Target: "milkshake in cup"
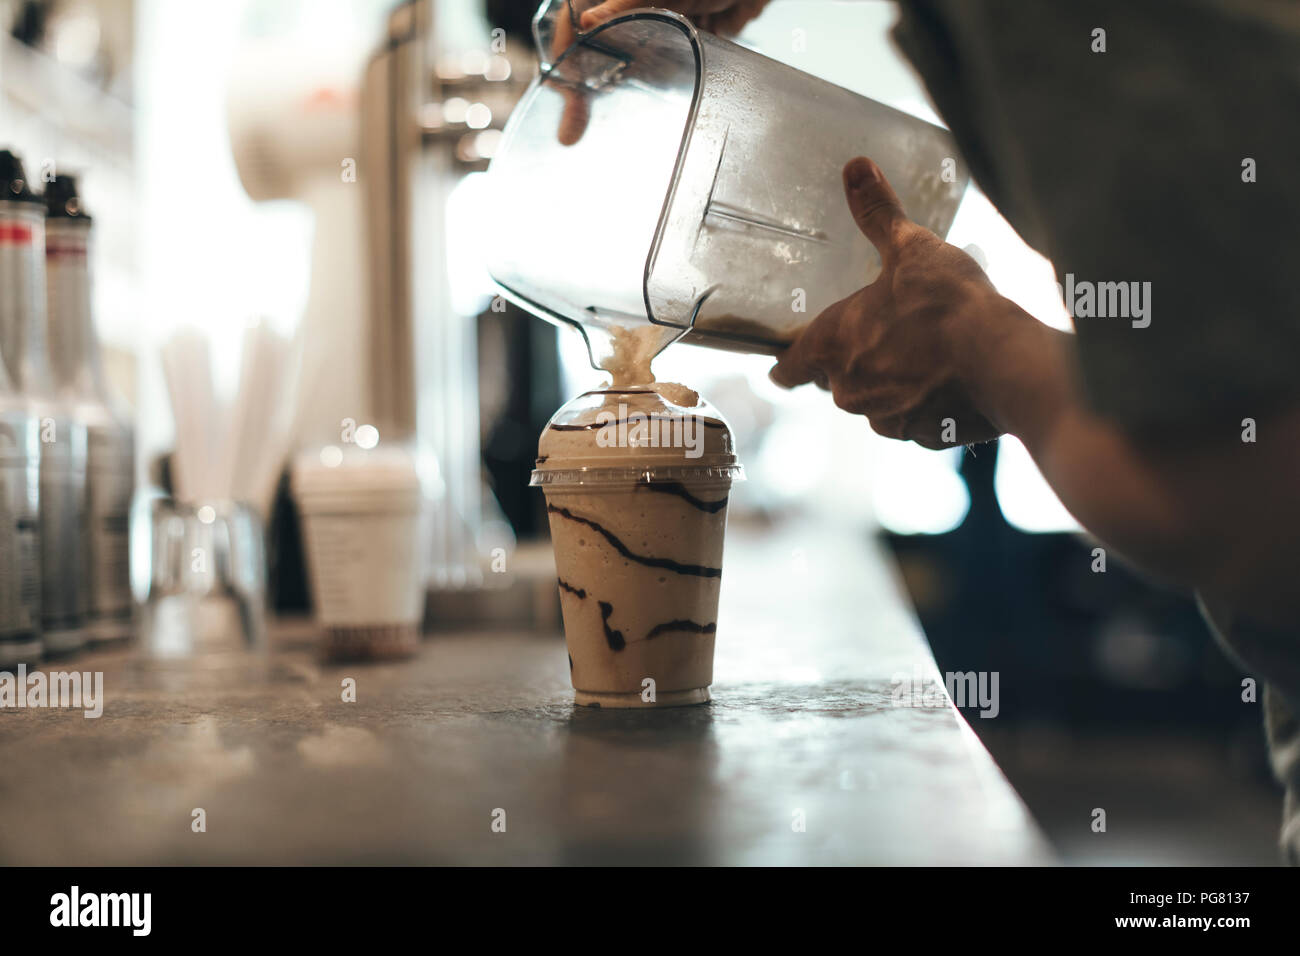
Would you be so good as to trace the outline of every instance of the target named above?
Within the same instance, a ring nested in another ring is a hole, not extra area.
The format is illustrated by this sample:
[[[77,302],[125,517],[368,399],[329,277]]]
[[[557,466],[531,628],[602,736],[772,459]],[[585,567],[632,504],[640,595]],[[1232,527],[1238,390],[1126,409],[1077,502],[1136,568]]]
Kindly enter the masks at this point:
[[[543,431],[531,483],[544,489],[576,704],[609,707],[661,707],[709,701],[728,498],[732,481],[743,478],[728,425],[713,407],[683,386],[661,383],[625,384],[626,376],[616,375],[614,384],[585,394],[563,406]]]

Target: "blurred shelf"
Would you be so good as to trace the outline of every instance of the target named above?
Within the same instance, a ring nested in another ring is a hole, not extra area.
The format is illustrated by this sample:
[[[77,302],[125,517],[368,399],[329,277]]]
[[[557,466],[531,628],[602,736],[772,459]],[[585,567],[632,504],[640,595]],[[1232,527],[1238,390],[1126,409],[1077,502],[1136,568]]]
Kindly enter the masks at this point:
[[[95,152],[101,152],[130,164],[134,151],[134,110],[128,103],[108,93],[44,53],[24,45],[7,34],[0,37],[0,90],[6,113],[16,111]]]
[[[100,333],[106,341],[133,350],[138,339],[138,276],[136,222],[138,199],[135,158],[135,108],[45,53],[4,34],[0,36],[0,148],[13,148],[23,158],[29,178],[37,181],[56,164],[59,171],[78,173],[82,191],[97,222],[92,267],[95,277],[93,310]]]

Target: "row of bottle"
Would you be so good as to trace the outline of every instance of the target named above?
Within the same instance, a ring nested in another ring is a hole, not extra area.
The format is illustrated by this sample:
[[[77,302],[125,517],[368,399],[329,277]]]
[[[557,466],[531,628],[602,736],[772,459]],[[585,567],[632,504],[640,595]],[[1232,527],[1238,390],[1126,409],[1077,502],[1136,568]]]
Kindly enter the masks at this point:
[[[36,195],[17,155],[0,149],[0,667],[76,652],[90,643],[130,637],[132,620],[129,562],[129,518],[134,476],[134,440],[129,418],[111,396],[91,315],[88,249],[92,222],[82,205],[72,176],[49,176],[41,196]]]

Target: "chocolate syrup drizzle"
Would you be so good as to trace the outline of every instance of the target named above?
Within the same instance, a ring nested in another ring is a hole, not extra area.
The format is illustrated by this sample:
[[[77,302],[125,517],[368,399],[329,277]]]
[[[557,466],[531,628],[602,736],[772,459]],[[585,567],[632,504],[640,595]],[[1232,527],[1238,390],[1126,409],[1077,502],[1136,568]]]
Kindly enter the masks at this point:
[[[708,635],[716,634],[716,622],[704,624],[688,619],[674,619],[656,625],[649,630],[644,639],[651,640],[663,633],[680,632]],[[612,651],[618,652],[626,647],[627,641],[622,631],[610,627],[609,620],[614,610],[612,603],[604,601],[598,601],[604,632],[608,645]],[[583,600],[587,595],[586,589],[576,588],[561,579],[557,579],[561,588]],[[569,668],[573,668],[572,656],[569,654]]]
[[[681,482],[650,482],[639,484],[637,487],[645,490],[675,495],[683,499],[693,507],[707,513],[716,514],[728,505],[729,495],[714,501],[708,501],[695,497]]]
[[[669,559],[638,555],[633,552],[617,537],[597,522],[574,514],[566,509],[547,502],[547,510],[549,514],[557,514],[567,519],[587,526],[603,536],[618,553],[627,559],[646,566],[670,570],[676,573],[707,577],[720,577],[722,569],[698,565],[683,564]]]
[[[678,619],[657,624],[648,632],[645,639],[650,640],[663,633],[676,631],[703,634],[716,634],[716,622],[703,624],[687,619]]]
[[[580,588],[576,588],[563,580],[564,579],[557,579],[559,587],[563,590],[573,594],[580,599],[585,599],[586,595],[586,591]]]
[[[597,603],[601,613],[602,622],[607,642],[611,650],[616,652],[625,649],[626,643],[623,633],[610,627],[608,621],[613,611],[613,605],[607,602],[601,601]]]

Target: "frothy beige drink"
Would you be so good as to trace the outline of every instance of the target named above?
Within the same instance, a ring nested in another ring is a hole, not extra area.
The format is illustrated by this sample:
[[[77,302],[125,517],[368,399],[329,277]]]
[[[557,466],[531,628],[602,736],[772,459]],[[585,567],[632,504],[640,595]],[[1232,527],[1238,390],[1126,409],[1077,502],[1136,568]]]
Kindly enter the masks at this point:
[[[727,507],[732,480],[742,477],[728,426],[718,413],[688,388],[653,382],[646,357],[640,385],[618,368],[613,385],[581,395],[557,412],[542,434],[532,483],[544,489],[554,548],[572,680],[578,704],[622,707],[683,705],[709,700]]]

